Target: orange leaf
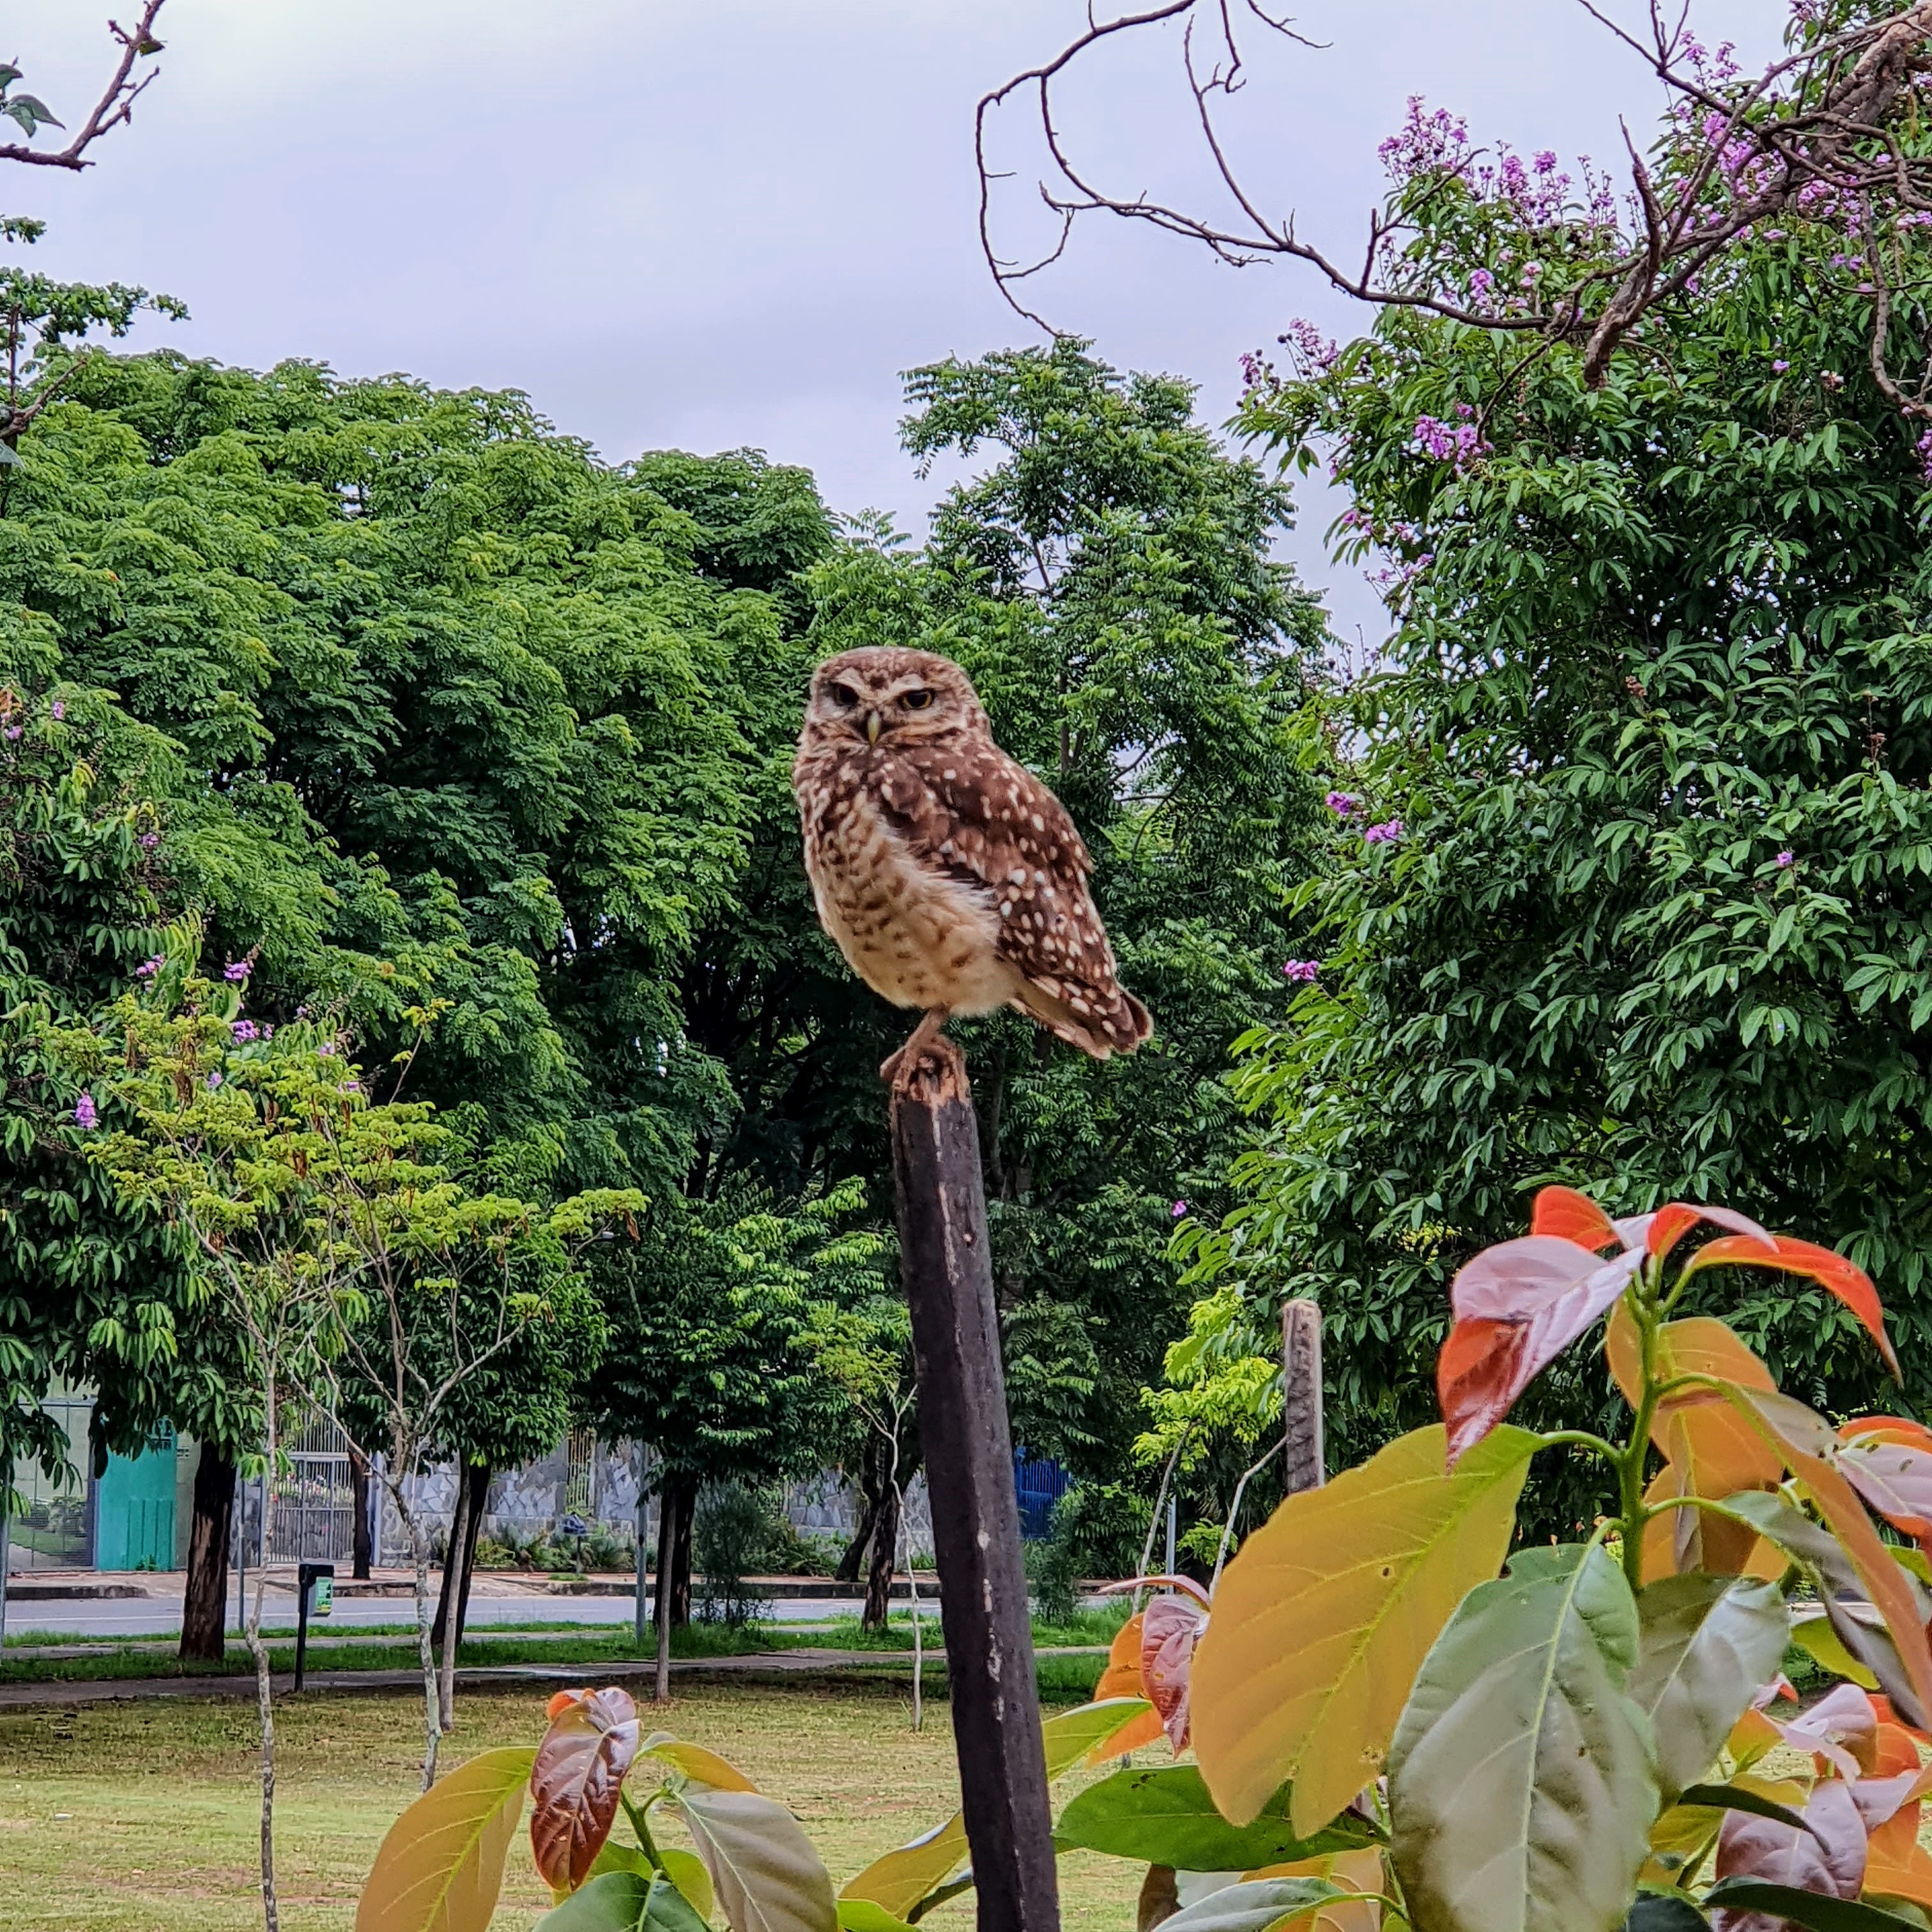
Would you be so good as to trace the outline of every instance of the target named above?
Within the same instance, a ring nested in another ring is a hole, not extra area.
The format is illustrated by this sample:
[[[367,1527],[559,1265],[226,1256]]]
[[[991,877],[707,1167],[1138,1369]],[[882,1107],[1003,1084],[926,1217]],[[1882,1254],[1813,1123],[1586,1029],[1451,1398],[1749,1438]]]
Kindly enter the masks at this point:
[[[1770,1251],[1775,1246],[1774,1238],[1754,1221],[1735,1210],[1703,1204],[1671,1202],[1648,1216],[1644,1232],[1646,1250],[1654,1257],[1665,1256],[1688,1231],[1700,1223],[1708,1222],[1750,1238],[1761,1251]]]
[[[1604,1263],[1580,1244],[1556,1237],[1533,1235],[1495,1245],[1480,1252],[1460,1270],[1451,1286],[1450,1300],[1456,1320],[1438,1359],[1437,1379],[1440,1408],[1448,1428],[1450,1466],[1502,1420],[1528,1383],[1601,1316],[1619,1296],[1642,1261],[1642,1252],[1632,1250]]]
[[[1836,1443],[1831,1426],[1802,1404],[1778,1393],[1732,1388],[1726,1393],[1740,1414],[1759,1429],[1821,1512],[1849,1558],[1869,1599],[1883,1617],[1910,1686],[1922,1710],[1932,1711],[1932,1653],[1906,1573],[1892,1559],[1851,1485],[1825,1456]]]
[[[1139,1613],[1130,1618],[1117,1634],[1110,1648],[1108,1662],[1093,1692],[1093,1701],[1097,1702],[1118,1696],[1145,1696],[1146,1692],[1142,1677],[1140,1660],[1144,1613]]]
[[[1616,1228],[1602,1209],[1587,1196],[1564,1186],[1550,1186],[1540,1190],[1534,1202],[1530,1232],[1533,1235],[1548,1235],[1570,1240],[1594,1251],[1613,1244],[1621,1245]]]
[[[1660,1402],[1652,1424],[1652,1440],[1674,1475],[1670,1489],[1652,1486],[1657,1496],[1688,1495],[1718,1502],[1742,1490],[1775,1488],[1784,1464],[1760,1432],[1714,1390],[1700,1388],[1681,1392]],[[1666,1322],[1658,1332],[1654,1367],[1660,1380],[1666,1383],[1690,1374],[1705,1376],[1744,1388],[1772,1391],[1775,1387],[1768,1368],[1724,1323],[1709,1317]],[[1664,1520],[1675,1568],[1702,1568],[1730,1574],[1748,1569],[1756,1532],[1736,1529],[1704,1511],[1682,1509]],[[1636,1325],[1621,1303],[1612,1312],[1605,1349],[1613,1378],[1634,1408],[1640,1395],[1640,1345]],[[1652,1524],[1646,1526],[1646,1574],[1649,1570]]]
[[[1768,1253],[1748,1237],[1730,1236],[1706,1244],[1686,1264],[1680,1280],[1709,1266],[1726,1264],[1751,1266],[1802,1275],[1817,1282],[1849,1307],[1874,1339],[1895,1377],[1900,1373],[1895,1354],[1885,1330],[1883,1310],[1870,1279],[1847,1258],[1828,1249],[1784,1236],[1774,1237],[1775,1252]]]
[[[1096,1766],[1127,1753],[1155,1743],[1163,1737],[1166,1728],[1158,1710],[1150,1708],[1129,1720],[1124,1726],[1090,1750],[1084,1761],[1090,1766]]]
[[[1838,1432],[1841,1440],[1849,1443],[1867,1439],[1894,1443],[1932,1451],[1932,1430],[1910,1418],[1882,1415],[1856,1418],[1840,1425]]]

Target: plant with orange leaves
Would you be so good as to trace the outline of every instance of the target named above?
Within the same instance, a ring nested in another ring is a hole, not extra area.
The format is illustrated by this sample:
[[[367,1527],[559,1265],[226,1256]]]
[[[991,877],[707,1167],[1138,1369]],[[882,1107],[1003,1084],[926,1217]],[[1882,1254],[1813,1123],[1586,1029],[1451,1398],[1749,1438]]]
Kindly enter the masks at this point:
[[[1046,1721],[1050,1769],[1167,1745],[1173,1760],[1129,1764],[1076,1794],[1054,1822],[1055,1840],[1144,1864],[1138,1924],[1174,1932],[1898,1932],[1932,1924],[1932,1860],[1918,1844],[1931,1697],[1932,1431],[1903,1416],[1832,1424],[1788,1396],[1726,1324],[1675,1313],[1688,1284],[1721,1266],[1802,1274],[1842,1300],[1894,1363],[1874,1284],[1844,1258],[1718,1208],[1679,1204],[1618,1221],[1580,1193],[1550,1187],[1538,1196],[1530,1234],[1479,1253],[1457,1274],[1437,1381],[1442,1424],[1408,1434],[1325,1486],[1291,1496],[1230,1562],[1210,1594],[1177,1576],[1120,1631],[1093,1703]],[[560,1898],[545,1932],[698,1932],[720,1917],[736,1932],[898,1932],[971,1883],[958,1816],[877,1862],[836,1894],[795,1820],[716,1758],[662,1734],[643,1738],[628,1696],[612,1690],[554,1703],[550,1732],[536,1751],[484,1753],[417,1803],[391,1832],[357,1920],[360,1932],[482,1932],[527,1785],[537,1861]],[[1616,1475],[1619,1507],[1585,1542],[1512,1549],[1516,1505],[1532,1456],[1557,1448],[1600,1456]],[[1621,1442],[1582,1430],[1525,1431],[1506,1418],[1538,1374],[1606,1318],[1603,1348],[1630,1418]],[[1809,1708],[1790,1711],[1780,1666],[1793,1640],[1841,1683]],[[696,1850],[674,1857],[652,1821],[676,1814]],[[610,1838],[620,1805],[634,1826],[634,1846]]]

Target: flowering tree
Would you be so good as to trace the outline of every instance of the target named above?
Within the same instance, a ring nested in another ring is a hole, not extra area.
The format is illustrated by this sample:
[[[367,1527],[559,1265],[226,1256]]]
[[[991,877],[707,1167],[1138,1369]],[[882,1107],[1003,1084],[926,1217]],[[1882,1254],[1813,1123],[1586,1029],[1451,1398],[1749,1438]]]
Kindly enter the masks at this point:
[[[1554,1176],[1612,1186],[1632,1202],[1718,1193],[1885,1272],[1909,1378],[1932,1358],[1932,1207],[1918,1158],[1932,994],[1921,936],[1931,907],[1924,520],[1932,503],[1918,423],[1904,419],[1868,354],[1876,294],[1845,266],[1840,216],[1819,200],[1736,238],[1696,302],[1653,310],[1598,385],[1579,346],[1538,345],[1414,307],[1384,308],[1371,334],[1345,346],[1293,341],[1279,371],[1256,367],[1244,420],[1291,464],[1329,464],[1353,500],[1333,534],[1339,554],[1380,578],[1396,628],[1374,674],[1328,699],[1330,864],[1304,902],[1316,914],[1319,978],[1244,1047],[1239,1088],[1264,1130],[1237,1172],[1244,1202],[1231,1221],[1184,1231],[1215,1347],[1232,1363],[1271,1355],[1277,1300],[1313,1293],[1329,1312],[1331,1422],[1355,1452],[1414,1419],[1444,1286],[1468,1255],[1514,1221],[1523,1190]],[[1790,1285],[1764,1282],[1739,1319],[1784,1374],[1840,1408],[1865,1397],[1869,1379],[1845,1326]],[[1471,273],[1534,245],[1533,231],[1447,189],[1419,213],[1420,254]],[[1539,1475],[1536,1519],[1550,1529],[1588,1518],[1596,1502],[1581,1465],[1571,1490]],[[1932,268],[1926,230],[1905,226],[1887,244],[1895,284]],[[1659,164],[1660,194],[1696,160],[1688,147]]]
[[[1922,124],[1922,104],[1932,81],[1932,8],[1922,0],[1792,0],[1784,53],[1756,76],[1741,72],[1729,47],[1707,50],[1690,26],[1688,11],[1652,0],[1646,33],[1629,33],[1586,0],[1586,9],[1657,75],[1673,105],[1648,158],[1629,149],[1630,190],[1620,202],[1611,177],[1585,165],[1576,184],[1544,152],[1527,164],[1507,148],[1478,149],[1461,120],[1412,99],[1404,129],[1382,145],[1396,190],[1370,217],[1358,268],[1348,266],[1262,208],[1274,199],[1236,171],[1219,123],[1246,82],[1242,42],[1251,33],[1301,38],[1256,1],[1171,0],[1090,25],[1056,56],[982,98],[976,116],[982,245],[998,284],[1022,315],[1020,285],[1057,259],[1082,215],[1106,212],[1198,242],[1232,264],[1280,256],[1309,263],[1334,287],[1365,302],[1446,320],[1516,340],[1529,358],[1560,346],[1576,351],[1586,385],[1600,385],[1616,349],[1636,334],[1648,354],[1664,348],[1670,312],[1728,274],[1738,248],[1825,230],[1837,240],[1826,252],[1833,280],[1862,298],[1864,358],[1887,400],[1915,423],[1932,424],[1932,314],[1909,262],[1915,232],[1932,220],[1932,150]],[[1077,154],[1058,125],[1053,89],[1084,56],[1112,38],[1178,25],[1184,71],[1226,208],[1208,214],[1106,188]],[[1000,256],[994,239],[989,133],[995,110],[1016,96],[1035,102],[1049,160],[1039,193],[1058,220],[1055,245],[1024,265]],[[1478,431],[1437,422],[1419,430],[1433,448],[1473,449]]]
[[[457,1165],[466,1150],[426,1102],[375,1102],[334,1022],[304,1017],[277,1028],[243,1014],[249,962],[229,962],[218,980],[198,974],[199,929],[186,925],[140,970],[151,991],[122,998],[108,1019],[56,1035],[56,1049],[90,1086],[75,1111],[92,1157],[126,1202],[179,1232],[191,1244],[200,1280],[238,1335],[262,1421],[255,1466],[274,1472],[285,1413],[319,1406],[352,1425],[373,1413],[382,1430],[386,1484],[411,1540],[426,1708],[425,1786],[434,1779],[442,1724],[428,1608],[428,1538],[412,1490],[453,1396],[577,1291],[575,1257],[643,1205],[632,1192],[580,1195],[547,1210],[513,1195],[470,1190]],[[263,1888],[273,1931],[273,1732],[267,1651],[260,1634],[266,1575],[250,1611],[246,1635],[257,1667],[263,1750]],[[265,1485],[263,1547],[272,1549],[273,1483]],[[415,1016],[420,1032],[436,1017],[425,1009]]]

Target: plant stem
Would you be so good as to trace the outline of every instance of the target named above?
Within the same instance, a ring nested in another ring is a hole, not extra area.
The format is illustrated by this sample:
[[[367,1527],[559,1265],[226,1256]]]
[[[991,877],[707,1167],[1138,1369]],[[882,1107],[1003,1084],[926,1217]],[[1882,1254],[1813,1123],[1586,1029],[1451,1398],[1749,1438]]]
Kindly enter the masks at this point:
[[[1628,1304],[1638,1330],[1640,1347],[1640,1390],[1630,1442],[1616,1459],[1621,1496],[1621,1525],[1623,1564],[1628,1582],[1634,1594],[1642,1588],[1642,1539],[1650,1511],[1643,1499],[1645,1465],[1660,1396],[1656,1369],[1656,1347],[1659,1319],[1658,1290],[1660,1262],[1647,1261]]]

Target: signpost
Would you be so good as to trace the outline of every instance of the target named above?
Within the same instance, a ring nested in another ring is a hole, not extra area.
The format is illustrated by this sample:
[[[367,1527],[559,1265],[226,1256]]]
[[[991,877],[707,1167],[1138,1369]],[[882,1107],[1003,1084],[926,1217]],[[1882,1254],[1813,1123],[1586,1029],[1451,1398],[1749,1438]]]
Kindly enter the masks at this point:
[[[332,1614],[334,1564],[302,1562],[298,1568],[298,1629],[293,1690],[298,1692],[303,1687],[308,1624],[311,1613],[320,1618]]]
[[[892,1126],[902,1277],[910,1306],[965,1832],[970,1852],[980,1932],[1059,1932],[1057,1877],[998,1320],[993,1292],[977,1126],[962,1056],[942,1035],[892,1100]]]

